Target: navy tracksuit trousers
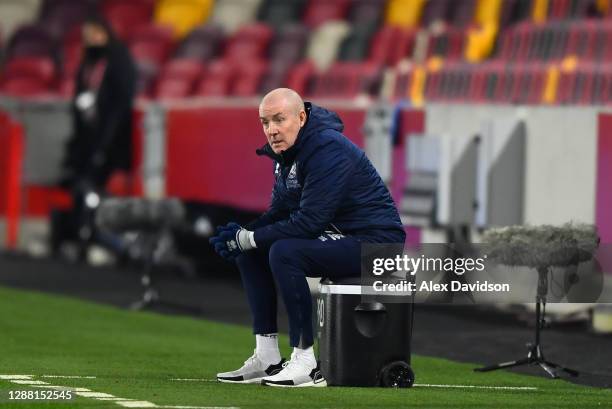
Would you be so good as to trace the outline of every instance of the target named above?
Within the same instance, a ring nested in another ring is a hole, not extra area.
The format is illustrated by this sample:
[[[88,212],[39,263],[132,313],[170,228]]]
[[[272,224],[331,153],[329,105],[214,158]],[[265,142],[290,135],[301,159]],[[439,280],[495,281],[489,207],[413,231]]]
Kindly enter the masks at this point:
[[[312,317],[312,301],[306,277],[320,277],[337,278],[355,276],[360,276],[360,255],[362,242],[394,243],[403,242],[404,236],[402,231],[383,231],[378,234],[369,234],[365,236],[345,236],[331,233],[322,235],[316,239],[282,239],[275,242],[268,248],[259,248],[243,253],[236,259],[253,317],[253,333],[258,334],[278,333],[277,322],[277,300],[276,287],[280,293],[288,313],[290,332],[290,346],[305,348],[314,344]]]

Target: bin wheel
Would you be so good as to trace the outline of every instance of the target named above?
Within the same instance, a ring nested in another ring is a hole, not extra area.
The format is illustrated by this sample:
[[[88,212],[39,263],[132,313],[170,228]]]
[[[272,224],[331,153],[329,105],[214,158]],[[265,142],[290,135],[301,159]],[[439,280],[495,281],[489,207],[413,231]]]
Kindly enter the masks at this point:
[[[380,373],[381,386],[385,387],[402,388],[409,388],[413,386],[415,378],[414,372],[406,362],[402,361],[394,361],[383,368]]]

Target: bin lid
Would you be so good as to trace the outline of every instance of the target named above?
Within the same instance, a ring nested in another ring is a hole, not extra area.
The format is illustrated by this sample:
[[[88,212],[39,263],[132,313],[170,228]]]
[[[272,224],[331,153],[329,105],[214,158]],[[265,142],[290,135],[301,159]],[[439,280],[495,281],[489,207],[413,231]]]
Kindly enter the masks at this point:
[[[323,294],[365,295],[380,295],[403,296],[412,295],[412,292],[408,290],[400,290],[400,291],[382,294],[372,290],[375,279],[369,278],[365,279],[358,276],[356,277],[347,277],[331,279],[332,278],[322,278],[319,284],[319,292]],[[403,280],[398,277],[392,279],[388,278],[384,281],[387,283],[399,283],[407,280]]]

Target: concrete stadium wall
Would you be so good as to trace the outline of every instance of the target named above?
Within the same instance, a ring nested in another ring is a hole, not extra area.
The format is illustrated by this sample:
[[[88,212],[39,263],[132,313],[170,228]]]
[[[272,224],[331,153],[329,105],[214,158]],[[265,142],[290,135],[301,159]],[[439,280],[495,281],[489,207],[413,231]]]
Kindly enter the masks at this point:
[[[474,134],[479,132],[483,122],[495,118],[516,117],[525,120],[527,132],[526,159],[526,178],[524,204],[525,222],[531,224],[559,224],[571,221],[579,222],[594,223],[595,219],[597,146],[597,118],[599,113],[609,111],[598,107],[539,107],[433,104],[426,107],[426,132],[434,134],[447,133],[451,135]]]

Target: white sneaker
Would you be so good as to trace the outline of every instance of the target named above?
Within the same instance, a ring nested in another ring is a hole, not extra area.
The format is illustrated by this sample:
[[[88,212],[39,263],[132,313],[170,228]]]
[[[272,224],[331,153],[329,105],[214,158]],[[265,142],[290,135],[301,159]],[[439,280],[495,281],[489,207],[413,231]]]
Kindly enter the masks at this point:
[[[299,355],[294,352],[291,356],[291,360],[283,364],[283,369],[275,375],[264,377],[261,381],[262,385],[281,387],[326,387],[327,383],[323,376],[317,363],[313,366],[312,362],[302,355]]]
[[[269,365],[262,362],[255,351],[253,355],[245,361],[243,366],[239,369],[234,371],[221,373],[217,373],[217,380],[221,382],[230,383],[260,383],[263,377],[274,375],[281,371],[285,363],[285,359],[281,359],[277,364]]]

